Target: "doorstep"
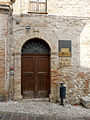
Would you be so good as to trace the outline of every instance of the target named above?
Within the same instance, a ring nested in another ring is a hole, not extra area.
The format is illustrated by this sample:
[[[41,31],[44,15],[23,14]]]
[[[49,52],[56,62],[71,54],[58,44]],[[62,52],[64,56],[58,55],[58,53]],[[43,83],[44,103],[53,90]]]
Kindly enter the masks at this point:
[[[37,102],[49,102],[49,98],[32,98],[28,99],[22,99],[22,101],[26,102],[24,101],[28,102],[30,101]]]

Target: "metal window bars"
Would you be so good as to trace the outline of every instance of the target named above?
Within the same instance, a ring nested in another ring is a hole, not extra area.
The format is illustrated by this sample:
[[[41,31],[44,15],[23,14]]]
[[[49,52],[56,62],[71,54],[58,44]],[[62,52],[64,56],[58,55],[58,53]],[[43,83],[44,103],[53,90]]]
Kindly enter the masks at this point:
[[[30,8],[29,6],[29,12],[47,12],[47,0],[30,0],[30,6],[29,4]]]

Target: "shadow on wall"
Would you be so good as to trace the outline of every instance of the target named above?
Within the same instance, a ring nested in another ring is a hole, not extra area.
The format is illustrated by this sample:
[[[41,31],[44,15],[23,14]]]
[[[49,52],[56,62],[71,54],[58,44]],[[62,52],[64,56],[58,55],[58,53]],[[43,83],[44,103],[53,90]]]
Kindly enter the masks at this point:
[[[84,67],[85,68],[90,68],[90,24],[87,24],[84,28],[80,35],[80,66]]]

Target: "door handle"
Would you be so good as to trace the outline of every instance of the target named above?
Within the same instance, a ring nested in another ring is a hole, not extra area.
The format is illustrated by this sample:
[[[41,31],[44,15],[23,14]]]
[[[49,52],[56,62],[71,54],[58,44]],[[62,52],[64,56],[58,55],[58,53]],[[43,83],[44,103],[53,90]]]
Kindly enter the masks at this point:
[[[24,74],[33,74],[33,72],[24,72]]]
[[[47,72],[38,72],[38,74],[47,74]]]

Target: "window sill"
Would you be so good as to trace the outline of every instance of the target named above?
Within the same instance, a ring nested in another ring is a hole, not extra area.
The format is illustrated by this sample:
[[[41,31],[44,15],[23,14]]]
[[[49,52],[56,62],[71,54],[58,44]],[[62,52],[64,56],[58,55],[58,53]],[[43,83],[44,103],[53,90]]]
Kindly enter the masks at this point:
[[[27,13],[34,14],[48,14],[48,12],[29,12]]]

